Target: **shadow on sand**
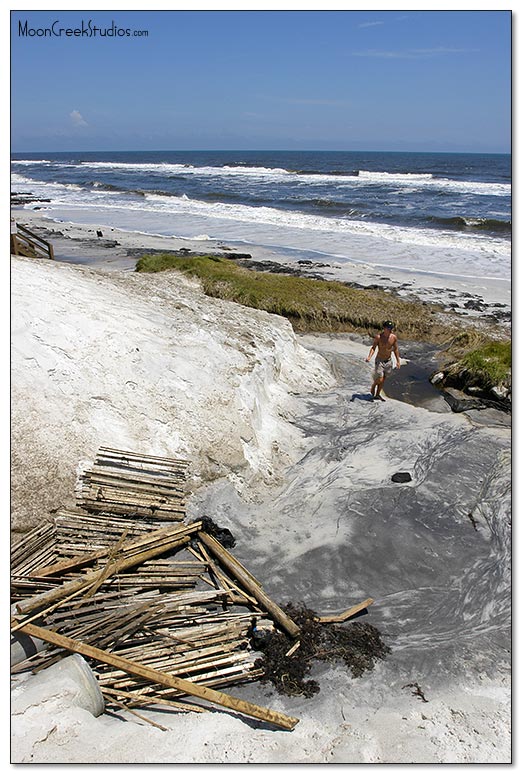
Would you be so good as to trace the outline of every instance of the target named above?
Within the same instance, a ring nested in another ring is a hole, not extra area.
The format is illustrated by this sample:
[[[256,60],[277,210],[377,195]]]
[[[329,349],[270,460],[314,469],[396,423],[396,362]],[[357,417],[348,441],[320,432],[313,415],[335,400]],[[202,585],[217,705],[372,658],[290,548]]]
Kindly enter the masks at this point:
[[[374,400],[373,396],[369,393],[353,393],[350,399],[350,403],[356,400],[359,400],[369,402],[374,402]]]

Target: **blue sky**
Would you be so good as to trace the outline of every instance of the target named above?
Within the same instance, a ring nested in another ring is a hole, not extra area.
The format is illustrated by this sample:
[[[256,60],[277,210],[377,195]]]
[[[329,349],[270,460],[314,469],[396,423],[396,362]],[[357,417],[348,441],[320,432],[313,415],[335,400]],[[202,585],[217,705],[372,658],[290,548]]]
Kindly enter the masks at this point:
[[[510,151],[511,113],[511,15],[509,11],[139,11],[11,11],[11,141],[12,151],[241,149],[382,150],[497,152]],[[89,24],[104,30],[146,31],[148,35],[40,36],[43,29],[87,29]]]

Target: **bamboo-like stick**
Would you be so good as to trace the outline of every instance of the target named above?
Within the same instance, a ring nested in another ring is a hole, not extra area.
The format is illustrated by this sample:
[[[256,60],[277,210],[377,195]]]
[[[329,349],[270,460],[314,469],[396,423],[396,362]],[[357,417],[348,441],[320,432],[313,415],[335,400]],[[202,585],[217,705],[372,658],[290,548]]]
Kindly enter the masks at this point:
[[[113,503],[107,504],[106,502],[89,499],[80,502],[81,506],[87,509],[102,512],[110,511],[111,513],[125,515],[131,514],[144,517],[151,516],[158,520],[167,521],[182,521],[185,516],[185,509],[163,509],[155,506],[145,507],[139,507],[135,505],[130,505]]]
[[[140,486],[141,485],[161,488],[167,491],[175,490],[183,492],[184,488],[185,477],[182,475],[165,476],[143,471],[138,471],[133,469],[113,468],[105,466],[96,466],[96,467],[84,473],[81,480],[90,484],[102,482],[116,485],[120,482],[130,485]]]
[[[232,575],[237,578],[240,582],[265,610],[267,610],[270,614],[285,631],[293,638],[297,637],[300,633],[300,629],[278,605],[271,600],[258,583],[253,583],[250,578],[231,554],[215,539],[203,531],[199,531],[198,537],[220,561]]]
[[[115,449],[107,446],[101,446],[96,458],[98,463],[104,459],[111,459],[133,461],[137,461],[143,464],[153,464],[156,466],[164,465],[169,466],[176,466],[186,469],[190,463],[186,460],[154,455],[145,455],[134,452]]]
[[[222,585],[229,593],[229,600],[237,602],[237,597],[231,592],[236,591],[243,605],[246,602],[250,605],[257,607],[257,602],[255,598],[251,596],[244,590],[238,586],[219,569],[209,555],[201,541],[198,541],[201,552],[209,566],[211,567],[216,577]]]
[[[127,698],[130,702],[145,705],[163,705],[184,711],[191,712],[204,713],[208,711],[207,709],[198,705],[191,704],[184,702],[170,700],[159,697],[152,697],[148,698],[136,691],[128,691],[116,690],[104,687],[101,689],[103,694],[119,696],[123,698]]]
[[[276,711],[268,709],[218,691],[195,684],[187,680],[170,675],[141,665],[137,663],[92,646],[87,645],[77,640],[63,636],[33,624],[27,624],[22,631],[70,651],[78,653],[86,657],[121,668],[124,671],[142,678],[183,692],[270,723],[287,730],[293,730],[299,719],[290,717]]]
[[[285,657],[291,657],[296,651],[300,646],[300,642],[299,640],[294,643],[294,645],[286,652]]]
[[[107,555],[107,561],[99,577],[91,586],[85,594],[86,599],[92,597],[108,576],[113,573],[113,568],[117,561],[116,557],[120,549],[122,549],[128,531],[126,528],[115,546],[110,549]]]
[[[17,624],[11,628],[11,632],[17,631],[19,629],[24,625],[31,622],[40,617],[45,617],[56,609],[60,606],[70,601],[76,597],[83,592],[83,587],[75,592],[64,598],[59,600],[59,601],[50,607],[43,610],[38,611],[35,615]]]
[[[193,524],[173,527],[166,527],[153,531],[149,531],[143,536],[138,537],[131,541],[121,547],[121,553],[129,555],[136,551],[140,551],[148,545],[152,545],[159,540],[174,534],[190,534],[197,531],[202,522],[194,522]],[[85,555],[62,561],[38,570],[39,577],[61,573],[84,565],[106,556],[110,553],[111,547],[98,550]]]
[[[168,729],[161,725],[137,712],[133,709],[118,700],[112,695],[109,700],[109,701],[125,711],[127,711],[140,719],[163,731],[167,731]]]
[[[97,581],[106,568],[99,570],[93,570],[81,578],[70,581],[57,588],[51,590],[30,599],[25,602],[17,603],[18,613],[25,614],[51,603],[64,596],[71,594],[82,587],[86,589]],[[142,562],[146,559],[159,555],[189,542],[190,538],[186,536],[169,538],[165,536],[164,542],[139,554],[121,558],[114,563],[112,567],[113,574],[130,568]]]
[[[137,506],[150,507],[155,506],[166,509],[171,507],[180,508],[186,504],[183,496],[171,492],[163,493],[156,493],[145,490],[134,491],[125,487],[106,484],[99,484],[91,485],[86,491],[82,492],[82,499],[87,500],[91,499],[96,500],[102,500],[106,503],[115,503],[136,504]]]

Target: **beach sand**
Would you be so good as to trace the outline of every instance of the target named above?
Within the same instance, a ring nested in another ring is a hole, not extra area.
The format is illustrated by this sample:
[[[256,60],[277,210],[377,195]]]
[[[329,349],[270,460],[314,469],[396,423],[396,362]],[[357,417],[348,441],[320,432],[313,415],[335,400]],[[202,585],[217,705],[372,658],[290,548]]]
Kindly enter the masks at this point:
[[[452,413],[437,391],[425,391],[421,402],[402,400],[399,389],[382,404],[367,399],[372,369],[364,361],[370,342],[359,336],[296,336],[285,319],[204,296],[197,283],[176,273],[145,275],[133,273],[135,257],[124,254],[127,249],[202,249],[184,241],[106,233],[100,238],[81,227],[62,225],[70,263],[12,258],[12,495],[14,535],[42,522],[52,509],[72,502],[78,466],[92,459],[100,445],[188,459],[191,464],[188,505],[190,518],[206,513],[236,535],[236,556],[260,579],[269,595],[280,603],[301,601],[321,613],[337,612],[370,596],[376,600],[364,620],[376,625],[393,652],[372,671],[355,680],[341,666],[317,670],[321,691],[310,699],[277,695],[259,683],[229,688],[228,692],[301,719],[292,732],[280,731],[215,708],[201,715],[142,710],[170,730],[161,732],[128,715],[94,717],[82,709],[52,698],[11,717],[12,763],[505,763],[510,761],[510,604],[509,425],[499,411]],[[413,481],[403,487],[390,482],[396,470],[410,470]],[[418,351],[404,342],[401,349],[405,361]],[[407,384],[407,367],[389,378]],[[408,685],[422,685],[426,703]],[[105,238],[118,240],[119,246],[103,248]],[[467,515],[472,512],[478,527],[474,529]]]

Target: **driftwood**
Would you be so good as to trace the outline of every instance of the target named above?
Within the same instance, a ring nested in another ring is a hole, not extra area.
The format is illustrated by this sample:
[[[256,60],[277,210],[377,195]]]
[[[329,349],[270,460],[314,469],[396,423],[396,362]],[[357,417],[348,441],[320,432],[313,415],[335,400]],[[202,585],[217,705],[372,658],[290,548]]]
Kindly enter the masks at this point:
[[[92,512],[109,512],[113,514],[153,517],[158,520],[181,521],[185,518],[184,484],[188,463],[184,461],[128,452],[102,447],[98,453],[93,467],[81,475],[81,489],[78,499],[78,506]]]
[[[265,676],[252,635],[253,625],[273,634],[278,627],[295,641],[286,652],[289,657],[302,651],[299,626],[265,592],[260,582],[214,537],[204,531],[201,520],[185,525],[183,493],[187,462],[101,448],[92,470],[82,473],[77,509],[60,508],[50,522],[28,533],[12,547],[12,590],[15,609],[11,631],[29,634],[47,642],[47,647],[11,669],[15,673],[41,670],[73,651],[93,659],[92,667],[103,692],[115,705],[133,712],[132,707],[160,704],[185,711],[205,711],[200,705],[183,702],[183,696],[195,696],[291,730],[298,721],[221,693],[218,689]],[[340,622],[352,617],[374,601],[369,599],[341,614],[318,617],[320,623]]]
[[[113,562],[111,569],[112,574],[126,570],[148,559],[162,554],[182,544],[187,543],[189,539],[188,535],[196,531],[198,526],[181,527],[177,526],[158,531],[148,536],[145,543],[140,543],[150,547],[135,554],[136,542],[122,547],[123,557]],[[72,580],[58,587],[17,605],[18,612],[23,614],[51,604],[61,597],[67,596],[82,588],[86,589],[97,582],[102,577],[106,577],[107,572],[105,567],[100,570],[93,570],[77,580]]]
[[[369,598],[339,614],[325,615],[319,617],[318,620],[321,623],[339,623],[344,622],[358,613],[370,606],[375,601],[371,598]]]

